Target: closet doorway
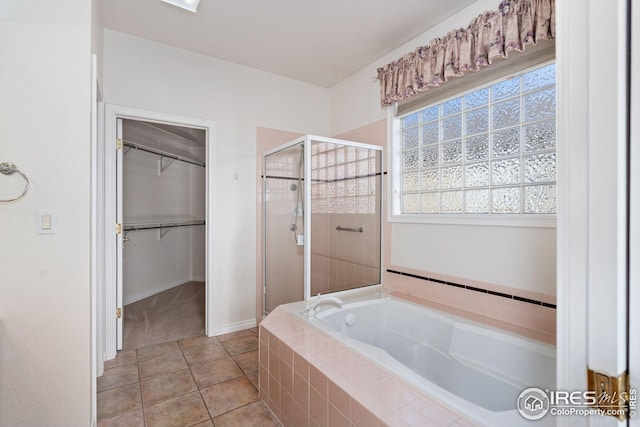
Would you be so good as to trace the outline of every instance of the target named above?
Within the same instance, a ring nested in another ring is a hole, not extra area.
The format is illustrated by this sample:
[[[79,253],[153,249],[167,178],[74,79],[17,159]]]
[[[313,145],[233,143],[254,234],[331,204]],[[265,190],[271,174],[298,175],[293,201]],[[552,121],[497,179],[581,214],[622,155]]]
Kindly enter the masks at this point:
[[[213,138],[215,134],[215,123],[111,106],[107,106],[107,141],[114,140],[113,151],[107,142],[106,168],[113,173],[107,184],[107,210],[116,225],[114,239],[109,239],[107,252],[114,255],[107,270],[105,335],[106,360],[115,357],[116,352],[200,334],[214,335],[212,309],[212,218],[211,209],[213,198]]]

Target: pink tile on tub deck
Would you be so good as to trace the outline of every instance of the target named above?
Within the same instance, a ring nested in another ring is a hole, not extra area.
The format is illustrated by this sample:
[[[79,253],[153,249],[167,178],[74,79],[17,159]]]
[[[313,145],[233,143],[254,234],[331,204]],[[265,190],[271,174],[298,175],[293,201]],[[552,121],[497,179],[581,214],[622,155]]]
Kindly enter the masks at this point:
[[[281,341],[279,349],[279,355],[282,360],[290,366],[293,367],[293,352],[292,348],[288,346],[285,342]]]
[[[413,426],[448,426],[459,418],[459,415],[451,411],[447,408],[426,397],[421,397],[412,401],[393,412],[397,417],[408,425]]]
[[[294,376],[293,368],[287,364],[280,358],[280,381],[282,388],[288,392],[288,393],[293,394],[293,374]]]
[[[489,319],[493,319],[500,320],[506,322],[511,322],[513,319],[513,300],[509,298],[488,294],[487,297],[488,305],[487,316]]]
[[[326,398],[327,396],[328,380],[325,374],[321,373],[313,364],[309,366],[309,383],[319,392],[322,397]]]
[[[351,409],[351,422],[357,427],[380,427],[380,420],[370,411],[363,406],[355,399],[350,399]]]
[[[327,409],[327,399],[319,394],[313,387],[309,387],[309,417],[312,422],[319,426],[327,426],[328,413]]]
[[[412,427],[410,426],[409,426],[393,413],[389,413],[385,415],[380,419],[380,426],[383,427]]]
[[[301,376],[304,381],[308,381],[309,375],[309,365],[308,361],[299,354],[294,352],[294,369],[295,373]]]
[[[556,310],[554,309],[521,301],[515,300],[513,302],[513,318],[511,322],[517,325],[523,326],[537,331],[549,334],[556,334]]]
[[[292,424],[293,427],[309,427],[308,420],[309,416],[307,406],[305,403],[304,407],[295,402],[293,403]]]
[[[284,426],[291,426],[292,424],[294,403],[293,397],[286,391],[282,391],[281,396],[281,414],[282,416],[280,420],[283,422]]]
[[[348,416],[350,415],[351,411],[351,398],[349,394],[337,385],[332,380],[328,380],[328,399],[329,403],[335,406],[339,411]]]
[[[466,419],[464,418],[459,418],[455,423],[450,426],[453,427],[477,427],[477,426]]]
[[[354,399],[363,406],[370,409],[375,416],[380,417],[399,408],[420,397],[420,394],[409,386],[394,378],[387,378],[387,379],[372,386],[363,389],[352,395],[352,399]]]
[[[556,336],[554,333],[553,335],[544,333],[510,323],[492,319],[488,319],[488,325],[494,327],[519,335],[540,341],[549,344],[556,345]]]
[[[328,425],[332,427],[352,427],[348,417],[346,416],[333,405],[330,402],[328,405]]]
[[[309,383],[296,373],[294,373],[293,384],[293,396],[295,401],[306,410],[308,406],[309,390]]]
[[[367,389],[373,386],[391,378],[390,374],[382,368],[369,362],[367,362],[350,369],[343,369],[340,376],[334,379],[337,385],[338,385],[351,395],[361,390]]]

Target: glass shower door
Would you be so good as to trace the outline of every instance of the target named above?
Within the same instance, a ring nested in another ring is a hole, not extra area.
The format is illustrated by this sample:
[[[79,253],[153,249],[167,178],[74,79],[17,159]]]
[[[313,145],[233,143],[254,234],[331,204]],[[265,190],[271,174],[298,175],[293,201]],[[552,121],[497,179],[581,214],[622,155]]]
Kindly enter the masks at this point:
[[[264,240],[264,312],[268,313],[281,304],[304,300],[304,147],[302,142],[267,155],[263,159],[263,178]]]

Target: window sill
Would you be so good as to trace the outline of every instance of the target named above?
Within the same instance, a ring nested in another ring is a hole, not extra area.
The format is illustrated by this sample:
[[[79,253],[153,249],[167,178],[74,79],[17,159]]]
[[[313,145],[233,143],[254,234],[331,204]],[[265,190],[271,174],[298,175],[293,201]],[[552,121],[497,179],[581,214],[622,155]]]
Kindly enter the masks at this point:
[[[523,214],[517,215],[511,214],[499,215],[495,214],[491,215],[440,215],[436,214],[430,215],[425,214],[417,215],[403,214],[405,215],[390,215],[387,220],[392,223],[440,224],[445,225],[462,225],[485,226],[521,227],[542,228],[556,228],[556,223],[557,219],[556,215],[529,215]]]

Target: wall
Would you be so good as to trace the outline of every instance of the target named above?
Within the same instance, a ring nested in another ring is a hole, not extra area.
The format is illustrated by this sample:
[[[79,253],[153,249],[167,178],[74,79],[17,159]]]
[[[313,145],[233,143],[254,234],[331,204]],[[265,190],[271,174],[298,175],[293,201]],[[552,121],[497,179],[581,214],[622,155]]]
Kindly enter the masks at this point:
[[[32,180],[29,194],[19,202],[0,205],[0,311],[0,426],[87,426],[91,423],[90,324],[90,125],[91,3],[83,0],[63,0],[56,2],[10,0],[0,3],[0,38],[2,42],[0,58],[0,143],[1,161],[12,161]],[[46,209],[58,212],[57,234],[36,235],[37,211]],[[0,176],[1,198],[9,196],[5,191],[15,191],[16,177]]]
[[[211,120],[217,123],[216,165],[211,165],[216,181],[216,199],[213,203],[216,239],[214,256],[218,264],[214,272],[216,301],[214,312],[216,328],[220,331],[255,320],[256,299],[255,294],[256,267],[255,263],[256,209],[255,198],[246,196],[256,194],[256,127],[261,126],[304,133],[328,134],[329,92],[325,89],[260,71],[107,30],[104,33],[104,60],[105,102],[112,104]]]
[[[125,224],[130,223],[169,222],[179,220],[199,220],[205,218],[205,171],[202,167],[178,161],[172,162],[162,173],[158,174],[159,156],[133,149],[124,156],[123,179],[123,212]],[[125,243],[123,265],[123,296],[125,305],[192,280],[204,280],[205,228],[201,226],[161,230],[164,237],[160,237],[160,230],[149,230],[129,232],[126,237],[130,240]],[[126,126],[123,138],[127,139]]]
[[[388,267],[408,268],[437,275],[485,282],[512,289],[513,294],[533,292],[554,296],[556,279],[556,228],[540,228],[393,223],[390,228],[392,244]],[[331,134],[341,134],[385,119],[387,111],[380,107],[378,82],[372,82],[377,68],[397,59],[419,46],[428,44],[433,38],[440,37],[455,28],[467,26],[470,20],[486,10],[496,10],[499,0],[480,0],[334,86],[331,90]]]

